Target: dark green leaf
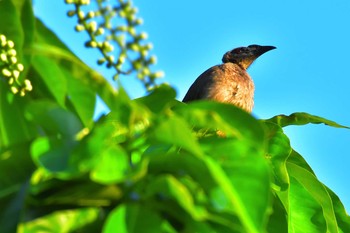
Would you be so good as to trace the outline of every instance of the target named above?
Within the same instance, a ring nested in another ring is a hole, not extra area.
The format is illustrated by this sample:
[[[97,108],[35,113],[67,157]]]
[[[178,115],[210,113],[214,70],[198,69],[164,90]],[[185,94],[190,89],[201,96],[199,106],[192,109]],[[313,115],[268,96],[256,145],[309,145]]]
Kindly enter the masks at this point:
[[[77,117],[73,113],[66,110],[62,108],[55,103],[47,100],[37,100],[39,101],[34,101],[29,104],[26,109],[26,115],[27,119],[41,126],[48,134],[53,135],[61,134],[63,137],[67,137],[72,138],[82,129],[82,125]]]

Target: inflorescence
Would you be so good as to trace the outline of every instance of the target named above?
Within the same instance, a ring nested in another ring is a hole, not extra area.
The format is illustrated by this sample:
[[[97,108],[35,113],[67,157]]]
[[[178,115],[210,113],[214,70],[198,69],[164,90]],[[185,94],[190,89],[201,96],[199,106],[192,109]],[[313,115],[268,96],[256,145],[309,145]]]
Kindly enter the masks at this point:
[[[32,87],[31,83],[27,78],[23,81],[19,80],[20,75],[24,68],[23,64],[18,62],[17,53],[14,48],[15,44],[12,40],[8,40],[5,35],[0,34],[0,70],[1,74],[0,75],[7,79],[8,84],[10,85],[10,89],[13,94],[18,94],[23,97],[27,91],[31,91]]]
[[[151,43],[144,43],[147,38],[147,33],[137,31],[136,27],[142,24],[142,19],[136,17],[137,9],[132,4],[130,0],[116,0],[114,5],[106,4],[107,0],[96,0],[97,4],[97,10],[86,10],[93,7],[90,6],[90,0],[64,0],[68,4],[74,4],[75,9],[68,11],[67,16],[77,16],[78,20],[75,30],[79,32],[85,30],[88,34],[90,39],[84,45],[89,48],[96,48],[102,53],[102,58],[98,59],[97,63],[101,65],[105,64],[109,68],[113,68],[117,71],[113,79],[117,79],[120,74],[129,74],[134,71],[137,73],[137,77],[141,80],[147,89],[154,87],[156,79],[163,76],[163,72],[152,72],[149,66],[156,63],[156,56],[149,56],[149,52],[152,48]],[[118,48],[117,52],[115,46]]]

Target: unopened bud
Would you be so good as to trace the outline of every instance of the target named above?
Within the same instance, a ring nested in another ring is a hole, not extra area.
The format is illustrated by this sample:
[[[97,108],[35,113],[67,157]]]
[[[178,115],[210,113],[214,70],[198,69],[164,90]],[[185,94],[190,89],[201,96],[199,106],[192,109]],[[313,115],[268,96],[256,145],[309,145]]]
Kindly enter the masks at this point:
[[[11,88],[12,93],[17,94],[19,90],[18,89],[17,87],[13,86]]]
[[[26,90],[31,91],[33,88],[31,84],[30,80],[26,79],[25,81],[24,79],[25,88]]]
[[[8,40],[7,43],[8,48],[13,48],[14,46],[14,42],[10,40]]]
[[[76,11],[75,10],[71,10],[67,12],[67,16],[71,17],[75,15],[76,13]]]
[[[15,56],[11,56],[13,57],[10,57],[10,60],[12,64],[16,64],[17,62],[17,58]]]
[[[85,30],[85,27],[83,25],[79,24],[75,26],[75,30],[78,32]]]
[[[12,73],[12,74],[15,79],[19,79],[18,78],[20,74],[21,73],[17,70],[14,70]]]
[[[11,77],[12,74],[11,73],[8,69],[4,68],[3,70],[2,68],[2,74],[6,77]]]
[[[17,68],[19,71],[23,71],[24,69],[24,68],[23,64],[19,63],[17,64]]]
[[[0,54],[0,60],[3,62],[7,62],[8,60],[7,59],[7,55],[5,53],[1,53],[3,54]]]

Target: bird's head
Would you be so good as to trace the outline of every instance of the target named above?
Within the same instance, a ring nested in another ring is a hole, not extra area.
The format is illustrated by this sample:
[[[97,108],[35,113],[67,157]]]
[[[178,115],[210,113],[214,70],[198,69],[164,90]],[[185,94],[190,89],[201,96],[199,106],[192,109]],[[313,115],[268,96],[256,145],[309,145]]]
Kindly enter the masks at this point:
[[[266,52],[276,48],[277,47],[271,46],[250,45],[246,47],[239,47],[225,53],[222,59],[223,63],[228,63],[228,62],[237,64],[241,66],[242,68],[247,69],[254,61],[258,57]]]

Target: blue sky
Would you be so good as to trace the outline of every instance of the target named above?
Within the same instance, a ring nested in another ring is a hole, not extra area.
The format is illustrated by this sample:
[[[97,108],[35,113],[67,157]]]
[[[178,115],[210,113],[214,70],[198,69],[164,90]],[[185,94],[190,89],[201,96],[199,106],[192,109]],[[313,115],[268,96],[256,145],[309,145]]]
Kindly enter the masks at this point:
[[[153,54],[157,55],[158,61],[155,69],[164,71],[166,75],[164,80],[176,88],[178,93],[178,97],[180,101],[192,83],[201,73],[210,67],[220,63],[223,54],[230,49],[251,44],[272,45],[278,48],[261,56],[248,70],[254,80],[256,88],[253,114],[258,118],[269,118],[278,114],[290,114],[294,112],[306,112],[324,117],[345,125],[350,126],[350,65],[349,61],[350,49],[350,1],[346,0],[324,1],[280,1],[274,0],[260,1],[256,0],[246,1],[219,0],[215,1],[191,1],[133,0],[139,11],[139,15],[145,22],[139,29],[148,33],[150,42],[154,45]],[[314,170],[319,179],[332,189],[341,198],[349,214],[350,210],[350,168],[350,130],[333,128],[322,125],[312,125],[308,126],[288,127],[284,130],[290,138],[292,146],[304,157]],[[76,34],[73,28],[76,22],[74,18],[67,18],[66,13],[71,7],[64,4],[64,0],[51,1],[35,0],[35,13],[79,56],[88,64],[110,78],[112,73],[96,65],[96,58],[100,56],[96,51],[84,48],[85,33]],[[143,87],[134,79],[129,77],[121,78],[132,98],[144,95]]]

